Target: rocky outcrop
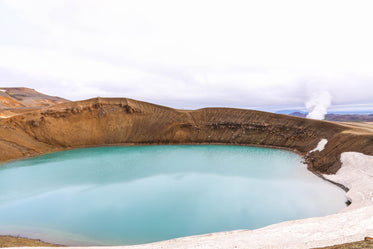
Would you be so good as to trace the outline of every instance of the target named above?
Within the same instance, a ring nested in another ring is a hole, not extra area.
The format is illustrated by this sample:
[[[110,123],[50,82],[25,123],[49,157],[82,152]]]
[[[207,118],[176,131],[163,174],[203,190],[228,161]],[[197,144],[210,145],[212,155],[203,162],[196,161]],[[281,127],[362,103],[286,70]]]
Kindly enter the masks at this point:
[[[179,110],[125,98],[96,98],[90,100],[62,103],[46,109],[41,109],[7,118],[0,119],[0,161],[4,161],[42,154],[54,151],[81,147],[129,144],[202,144],[206,143],[263,146],[283,148],[293,150],[305,156],[310,169],[320,173],[335,173],[340,166],[339,158],[342,152],[349,151],[355,151],[373,155],[373,133],[361,135],[355,128],[335,123],[301,118],[250,110],[227,108],[207,108],[191,111]],[[326,138],[328,142],[324,150],[307,153],[314,148],[322,138]]]

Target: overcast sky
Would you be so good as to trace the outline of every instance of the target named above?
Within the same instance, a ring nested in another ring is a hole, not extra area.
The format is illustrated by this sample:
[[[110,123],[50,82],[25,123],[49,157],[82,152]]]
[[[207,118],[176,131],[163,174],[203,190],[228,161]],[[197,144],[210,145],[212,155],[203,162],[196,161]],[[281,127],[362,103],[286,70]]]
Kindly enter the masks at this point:
[[[128,97],[184,109],[211,106],[228,106],[269,110],[305,107],[307,101],[313,96],[327,92],[331,99],[333,109],[341,105],[353,105],[360,108],[371,107],[373,102],[373,26],[372,1],[316,0],[235,1],[203,0],[120,0],[116,1],[102,0],[0,0],[0,87],[27,86],[48,94],[61,96],[74,101],[98,96],[107,97]]]

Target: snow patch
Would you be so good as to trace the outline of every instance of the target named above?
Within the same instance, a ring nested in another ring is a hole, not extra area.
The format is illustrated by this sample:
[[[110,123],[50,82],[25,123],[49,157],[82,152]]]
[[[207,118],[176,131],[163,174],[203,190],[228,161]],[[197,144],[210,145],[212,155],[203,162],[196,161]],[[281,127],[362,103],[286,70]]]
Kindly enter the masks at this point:
[[[0,90],[0,91],[5,93],[6,91],[7,90],[1,89]]]
[[[349,188],[349,190],[346,195],[348,199],[352,201],[352,204],[347,208],[345,210],[357,208],[364,206],[373,205],[373,156],[363,155],[365,154],[354,152],[345,152],[341,154],[341,158],[342,166],[335,175],[322,175],[327,179],[336,182],[340,183]]]
[[[310,153],[313,152],[325,150],[324,149],[328,141],[327,139],[321,139],[316,148],[310,151]]]

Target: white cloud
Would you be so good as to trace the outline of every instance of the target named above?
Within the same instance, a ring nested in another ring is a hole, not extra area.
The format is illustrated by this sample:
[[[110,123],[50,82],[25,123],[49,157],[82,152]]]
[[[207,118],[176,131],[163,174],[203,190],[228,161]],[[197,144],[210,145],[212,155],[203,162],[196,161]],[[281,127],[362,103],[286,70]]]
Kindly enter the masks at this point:
[[[278,1],[200,0],[179,1],[169,0],[108,1],[88,0],[33,0],[0,0],[0,28],[5,38],[0,40],[0,68],[13,73],[7,75],[8,85],[19,84],[19,75],[16,82],[11,80],[14,74],[25,75],[24,82],[52,94],[74,99],[101,96],[124,96],[189,108],[207,105],[232,105],[242,107],[265,106],[301,106],[312,91],[330,91],[333,104],[369,102],[373,83],[372,57],[373,34],[370,30],[373,17],[370,12],[370,1],[318,0],[311,1],[291,0]]]

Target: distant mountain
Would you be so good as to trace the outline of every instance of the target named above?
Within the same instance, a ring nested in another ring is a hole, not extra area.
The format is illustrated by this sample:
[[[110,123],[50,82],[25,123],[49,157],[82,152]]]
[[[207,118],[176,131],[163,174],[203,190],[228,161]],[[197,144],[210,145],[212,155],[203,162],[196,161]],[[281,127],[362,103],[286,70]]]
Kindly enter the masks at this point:
[[[47,107],[53,105],[68,102],[70,101],[59,97],[51,96],[38,92],[33,89],[21,87],[17,88],[0,88],[0,109],[18,108],[23,107]]]
[[[350,111],[352,110],[346,111],[331,111],[330,114],[352,115],[358,115],[356,114],[360,115],[369,114],[367,115],[372,114],[373,114],[373,109],[369,110],[354,110]]]
[[[373,122],[373,114],[327,114],[325,118],[325,120],[331,121],[346,122]]]
[[[373,114],[337,114],[331,113],[326,115],[324,120],[330,121],[343,122],[373,122]],[[287,114],[287,115],[305,118],[307,115],[307,113],[301,112],[295,112]]]
[[[301,111],[302,110],[293,109],[290,109],[286,110],[281,110],[274,112],[277,114],[283,114],[295,116],[293,115],[291,114],[298,113],[302,114],[307,115],[307,112]]]
[[[4,118],[13,116],[21,113],[25,113],[37,109],[45,108],[53,105],[68,102],[70,101],[59,97],[51,96],[38,92],[33,89],[21,87],[15,88],[4,88],[0,87],[0,118]]]
[[[373,114],[373,108],[372,110],[366,109],[368,110],[351,110],[345,111],[341,110],[329,111],[328,114],[348,115],[366,115]],[[294,114],[298,114],[296,115],[302,114],[306,116],[309,113],[298,109],[287,109],[285,110],[281,110],[274,112],[278,114],[283,114],[290,115],[294,116]]]
[[[289,115],[299,117],[305,118],[307,115],[307,113],[303,112],[294,112],[287,115]]]

